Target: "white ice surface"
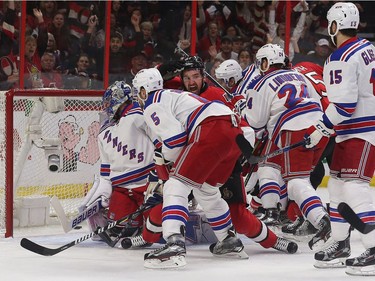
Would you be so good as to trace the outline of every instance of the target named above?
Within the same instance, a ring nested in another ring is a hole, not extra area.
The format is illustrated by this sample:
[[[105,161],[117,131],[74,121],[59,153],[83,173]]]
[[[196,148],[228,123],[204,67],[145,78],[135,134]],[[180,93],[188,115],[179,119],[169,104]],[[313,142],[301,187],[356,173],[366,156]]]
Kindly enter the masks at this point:
[[[213,257],[208,250],[208,245],[198,245],[188,246],[186,259],[188,264],[185,268],[177,270],[157,270],[143,269],[143,255],[151,249],[131,250],[126,250],[119,248],[110,248],[103,243],[87,240],[54,256],[46,257],[27,251],[19,245],[21,237],[0,239],[0,281],[57,281],[61,280],[68,281],[82,280],[95,281],[121,280],[122,281],[139,280],[156,281],[179,280],[235,281],[274,281],[291,280],[317,281],[327,280],[331,281],[354,280],[363,280],[367,277],[355,277],[346,275],[343,269],[317,269],[313,267],[313,253],[305,243],[299,243],[299,251],[293,255],[284,254],[272,249],[265,249],[240,235],[245,245],[245,250],[250,257],[248,260],[228,259]],[[89,232],[84,226],[81,230],[74,230],[66,234],[46,235],[39,228],[38,233],[28,233],[23,236],[50,248],[56,248],[68,243]],[[359,233],[355,231],[351,236],[352,256],[358,255],[364,251],[359,238]],[[327,202],[326,188],[318,191],[322,195],[323,201]],[[152,248],[159,246],[154,244]],[[51,227],[61,227],[56,225]]]

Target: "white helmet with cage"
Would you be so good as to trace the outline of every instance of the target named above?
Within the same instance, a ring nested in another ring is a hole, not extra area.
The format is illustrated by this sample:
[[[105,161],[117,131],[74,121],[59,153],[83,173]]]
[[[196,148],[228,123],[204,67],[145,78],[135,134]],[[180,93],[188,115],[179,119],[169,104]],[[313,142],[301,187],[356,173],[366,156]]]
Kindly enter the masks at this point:
[[[280,64],[285,65],[285,55],[284,51],[282,47],[276,44],[266,44],[259,49],[256,54],[256,65],[261,72],[267,72],[269,69],[271,65]],[[268,61],[266,69],[262,69],[262,60],[265,59]]]
[[[139,71],[135,76],[132,82],[133,86],[134,95],[138,97],[138,99],[144,101],[147,99],[149,93],[156,90],[163,89],[163,79],[158,69],[156,68],[147,68],[149,69],[144,69]],[[140,93],[142,88],[144,88],[146,92],[146,98],[144,99],[140,98]]]
[[[123,81],[116,81],[111,85],[107,88],[103,96],[102,102],[104,111],[107,113],[108,117],[113,118],[113,117],[117,111],[120,106],[127,101],[132,100],[132,94],[131,87]]]
[[[237,61],[232,59],[228,59],[221,63],[215,71],[215,77],[219,79],[223,79],[225,84],[229,87],[229,80],[234,77],[234,83],[237,83],[241,78],[242,80],[242,69],[238,62]]]
[[[352,3],[348,2],[338,2],[333,5],[329,10],[327,14],[328,26],[328,34],[331,36],[332,42],[335,35],[336,36],[338,31],[344,29],[357,29],[360,22],[359,11],[356,5]],[[335,33],[331,33],[331,27],[333,22],[336,22],[337,26]]]

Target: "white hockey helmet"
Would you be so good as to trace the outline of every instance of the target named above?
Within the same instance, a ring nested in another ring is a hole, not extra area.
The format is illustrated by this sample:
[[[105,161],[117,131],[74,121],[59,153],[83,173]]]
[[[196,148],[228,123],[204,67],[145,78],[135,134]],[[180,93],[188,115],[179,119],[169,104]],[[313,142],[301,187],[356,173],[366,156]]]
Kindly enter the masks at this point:
[[[102,102],[104,111],[105,111],[110,118],[112,118],[115,114],[119,107],[125,102],[129,100],[132,100],[132,94],[131,87],[123,81],[116,81],[111,85],[107,88],[103,96]]]
[[[359,11],[356,5],[352,3],[348,2],[338,2],[333,5],[329,10],[327,14],[328,26],[328,33],[331,37],[333,42],[333,38],[339,30],[346,29],[357,29],[360,22]],[[334,21],[337,23],[337,28],[335,33],[331,35],[331,26]]]
[[[242,69],[238,62],[237,61],[232,59],[228,59],[221,63],[215,70],[215,74],[217,79],[223,79],[226,85],[229,86],[229,79],[234,78],[236,84],[241,78],[242,80]]]
[[[144,101],[146,100],[149,93],[156,90],[163,89],[163,79],[158,69],[156,68],[149,68],[147,69],[143,69],[138,72],[135,76],[132,82],[133,86],[134,95],[136,95],[140,100]],[[142,99],[139,94],[140,94],[142,88],[144,88],[146,92],[146,98]]]
[[[267,72],[271,65],[278,64],[286,65],[285,64],[285,55],[284,51],[282,47],[276,44],[266,44],[259,49],[256,54],[256,65],[258,69],[262,72]],[[262,61],[264,59],[266,59],[268,63],[266,69],[261,69]]]

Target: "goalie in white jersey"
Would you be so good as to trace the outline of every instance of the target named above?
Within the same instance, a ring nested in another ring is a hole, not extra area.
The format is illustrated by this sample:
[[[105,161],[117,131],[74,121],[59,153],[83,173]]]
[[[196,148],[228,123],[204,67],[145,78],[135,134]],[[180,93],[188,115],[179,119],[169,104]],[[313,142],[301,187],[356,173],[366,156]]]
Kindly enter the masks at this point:
[[[331,246],[324,250],[315,254],[316,267],[346,267],[346,273],[353,275],[375,275],[375,231],[365,234],[361,234],[362,241],[366,251],[358,257],[346,259],[345,264],[342,260],[350,256],[350,225],[342,218],[337,209],[339,202],[346,202],[365,223],[375,223],[375,208],[369,188],[369,183],[374,174],[375,166],[375,116],[374,112],[375,104],[375,49],[369,40],[357,38],[357,29],[360,21],[358,8],[352,3],[347,2],[334,4],[327,13],[328,27],[328,32],[337,48],[326,61],[323,75],[330,103],[320,121],[309,129],[309,147],[314,147],[322,138],[326,138],[336,131],[336,143],[333,153],[331,167],[331,177],[328,183],[328,188],[330,196],[330,211],[332,226],[332,236],[336,242]]]
[[[145,123],[142,110],[137,103],[132,103],[132,96],[131,87],[122,81],[117,81],[106,90],[103,97],[103,105],[106,119],[99,132],[98,139],[101,163],[99,181],[96,182],[81,204],[81,209],[87,208],[97,200],[101,200],[101,207],[108,208],[106,216],[102,212],[89,219],[89,224],[94,231],[98,225],[101,227],[108,224],[108,222],[115,221],[136,211],[138,207],[142,205],[144,201],[144,194],[147,188],[149,173],[155,169],[153,157],[155,147],[161,146],[161,144]],[[132,221],[126,223],[126,229],[115,228],[115,234],[119,235],[121,230],[123,230],[122,236],[130,236],[143,227],[143,216],[141,215]]]
[[[143,109],[146,123],[162,141],[162,152],[165,159],[173,163],[169,178],[164,184],[162,217],[163,237],[167,242],[165,246],[145,255],[145,267],[154,268],[180,267],[186,265],[185,254],[184,228],[188,217],[188,196],[192,190],[194,196],[203,209],[213,230],[219,241],[209,247],[213,254],[221,255],[229,253],[234,254],[242,258],[247,258],[242,242],[237,238],[233,228],[228,205],[221,197],[219,187],[227,181],[241,153],[235,141],[236,137],[243,133],[237,124],[237,119],[234,113],[226,106],[218,102],[211,102],[192,93],[176,90],[163,90],[163,79],[156,67],[139,71],[133,81],[134,91]]]

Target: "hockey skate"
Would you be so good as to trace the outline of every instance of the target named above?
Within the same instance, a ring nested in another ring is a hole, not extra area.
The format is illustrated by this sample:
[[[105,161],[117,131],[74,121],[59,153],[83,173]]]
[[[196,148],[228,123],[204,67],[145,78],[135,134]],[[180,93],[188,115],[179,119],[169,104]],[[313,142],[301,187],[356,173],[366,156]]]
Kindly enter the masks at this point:
[[[294,235],[297,229],[303,224],[304,220],[305,219],[301,216],[302,217],[297,217],[295,221],[291,223],[284,225],[281,230],[283,234]]]
[[[297,228],[294,234],[297,236],[309,236],[314,235],[316,234],[318,230],[307,220],[305,220],[300,227]]]
[[[237,257],[241,259],[247,259],[250,257],[244,252],[244,247],[241,241],[236,235],[235,231],[232,228],[228,230],[228,236],[222,241],[217,242],[210,245],[209,249],[212,254],[216,256],[223,257]]]
[[[146,253],[144,257],[144,267],[154,269],[159,269],[178,268],[186,266],[185,254],[186,256],[186,249],[185,245],[184,236],[180,234],[174,234],[167,239],[167,243],[164,246],[149,253]]]
[[[346,260],[346,271],[345,271],[348,275],[365,276],[375,276],[375,247],[368,249],[358,257],[353,258],[349,259]]]
[[[280,212],[279,208],[267,208],[269,209],[265,209],[265,215],[261,220],[268,226],[279,226],[281,225],[280,218]]]
[[[144,240],[142,234],[140,234],[133,237],[125,237],[121,242],[121,244],[122,248],[126,249],[133,248],[142,248],[147,247],[152,245],[152,243],[148,243],[148,242]]]
[[[350,235],[345,240],[341,241],[336,241],[327,248],[320,251],[316,253],[314,257],[316,262],[315,261],[314,267],[319,268],[341,268],[345,267],[345,262],[346,258],[350,256],[351,251],[350,246]]]
[[[329,214],[327,214],[323,216],[319,222],[319,226],[317,231],[316,233],[308,243],[309,246],[311,250],[317,250],[322,248],[325,243],[328,243],[332,242],[331,235],[331,230],[330,219],[328,215]]]
[[[285,253],[292,254],[296,253],[297,249],[298,251],[298,246],[295,242],[289,241],[286,239],[279,237],[277,237],[277,240],[274,246],[272,246],[272,248]]]

